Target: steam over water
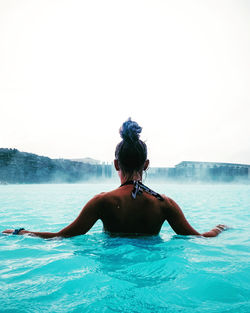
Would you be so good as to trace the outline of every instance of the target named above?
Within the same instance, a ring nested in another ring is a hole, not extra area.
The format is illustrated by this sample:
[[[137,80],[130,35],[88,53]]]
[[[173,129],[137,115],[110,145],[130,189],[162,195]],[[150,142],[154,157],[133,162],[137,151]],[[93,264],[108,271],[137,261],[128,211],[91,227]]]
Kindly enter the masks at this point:
[[[249,266],[250,248],[249,220],[250,216],[250,185],[181,185],[153,184],[149,187],[160,193],[164,193],[172,198],[180,205],[191,225],[201,232],[210,230],[215,224],[223,223],[233,227],[215,238],[186,237],[176,236],[167,223],[163,225],[160,236],[145,238],[128,238],[110,237],[102,232],[102,223],[98,221],[88,234],[73,238],[48,240],[22,236],[0,235],[0,313],[15,312],[21,313],[34,312],[146,312],[191,312],[246,313],[250,312],[249,292],[250,288],[250,270]],[[57,231],[65,226],[75,218],[84,204],[95,194],[115,188],[114,184],[59,184],[55,185],[12,185],[0,186],[0,229],[23,227],[27,229],[41,231]]]

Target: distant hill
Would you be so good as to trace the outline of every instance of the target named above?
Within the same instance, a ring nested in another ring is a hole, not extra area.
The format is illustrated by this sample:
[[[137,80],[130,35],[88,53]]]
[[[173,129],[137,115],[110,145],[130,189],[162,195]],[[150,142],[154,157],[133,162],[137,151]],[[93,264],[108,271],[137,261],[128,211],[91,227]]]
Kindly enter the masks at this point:
[[[52,159],[47,157],[25,152],[21,152],[15,149],[0,148],[0,184],[35,183],[74,183],[83,181],[87,181],[91,179],[110,179],[114,173],[112,164],[100,164],[100,162],[91,158],[75,159],[71,160],[65,159]],[[154,180],[168,180],[186,182],[184,181],[194,182],[192,181],[207,182],[243,182],[250,183],[250,165],[226,163],[206,162],[196,162],[184,161],[171,168],[150,168],[148,171],[148,178]]]
[[[20,151],[16,149],[12,149],[0,148],[0,184],[11,183],[32,183],[67,182],[74,182],[83,181],[95,177],[103,176],[102,170],[102,166],[97,164],[85,163],[82,161],[74,161],[63,159],[52,159],[34,154]]]
[[[99,164],[102,163],[98,160],[92,159],[94,158],[87,157],[85,158],[74,159],[70,159],[68,160],[79,162],[90,164],[97,165],[95,164]]]

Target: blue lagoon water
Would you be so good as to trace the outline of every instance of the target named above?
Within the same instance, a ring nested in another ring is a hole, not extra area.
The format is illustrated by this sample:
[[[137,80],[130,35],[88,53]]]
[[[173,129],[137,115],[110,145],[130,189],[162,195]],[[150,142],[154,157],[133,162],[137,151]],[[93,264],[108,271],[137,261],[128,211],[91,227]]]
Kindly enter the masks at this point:
[[[191,185],[149,184],[152,188],[173,198],[181,207],[190,223],[200,232],[207,231],[217,224],[223,223],[233,227],[216,238],[187,237],[176,236],[168,224],[164,224],[159,236],[140,238],[130,238],[110,237],[102,231],[102,223],[98,222],[86,235],[65,239],[54,239],[46,240],[39,238],[24,236],[12,236],[0,235],[0,312],[26,313],[31,312],[146,312],[225,312],[246,313],[250,312],[250,240],[249,230],[250,206],[250,185]],[[84,204],[95,194],[115,188],[115,184],[56,184],[54,185],[14,185],[0,186],[0,229],[23,227],[30,230],[45,231],[58,231],[76,217]]]

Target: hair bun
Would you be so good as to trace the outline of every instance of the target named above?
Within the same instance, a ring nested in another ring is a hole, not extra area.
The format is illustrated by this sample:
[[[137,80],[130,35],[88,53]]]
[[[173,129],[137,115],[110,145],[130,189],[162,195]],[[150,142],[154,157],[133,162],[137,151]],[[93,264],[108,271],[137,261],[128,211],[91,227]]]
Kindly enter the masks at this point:
[[[123,140],[128,141],[134,142],[139,140],[140,134],[142,130],[142,129],[137,123],[137,122],[131,120],[131,118],[127,118],[129,119],[123,123],[119,131],[121,136]]]

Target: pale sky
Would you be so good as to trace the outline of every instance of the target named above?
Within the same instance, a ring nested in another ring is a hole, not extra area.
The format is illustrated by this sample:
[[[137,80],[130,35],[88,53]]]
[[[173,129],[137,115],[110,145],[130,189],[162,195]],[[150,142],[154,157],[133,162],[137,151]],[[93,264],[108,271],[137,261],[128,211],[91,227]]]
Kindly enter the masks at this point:
[[[151,166],[172,166],[183,160],[227,162],[250,164],[250,1],[246,0],[154,0],[150,1],[60,0],[0,0],[0,147],[17,149],[55,158],[79,158],[88,157],[109,162],[113,161],[115,146],[120,140],[118,129],[129,116],[143,127],[141,139],[146,140]]]

